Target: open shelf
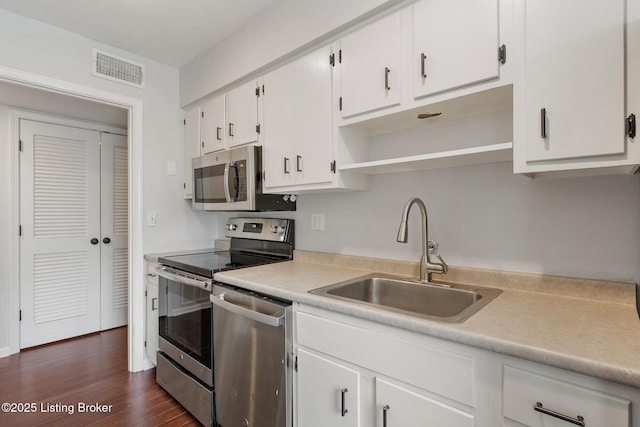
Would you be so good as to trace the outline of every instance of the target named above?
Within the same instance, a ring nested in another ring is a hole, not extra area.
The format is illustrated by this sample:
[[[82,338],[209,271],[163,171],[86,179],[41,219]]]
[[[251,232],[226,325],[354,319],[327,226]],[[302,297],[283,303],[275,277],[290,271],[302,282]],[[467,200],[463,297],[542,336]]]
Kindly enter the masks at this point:
[[[341,165],[338,170],[356,172],[368,175],[375,175],[444,168],[513,161],[513,142],[497,144],[440,152],[358,163]]]

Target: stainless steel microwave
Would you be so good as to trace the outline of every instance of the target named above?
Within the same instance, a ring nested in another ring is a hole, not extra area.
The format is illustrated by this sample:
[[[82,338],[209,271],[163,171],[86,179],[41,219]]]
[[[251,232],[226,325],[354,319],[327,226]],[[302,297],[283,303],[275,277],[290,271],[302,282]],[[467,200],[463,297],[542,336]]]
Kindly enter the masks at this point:
[[[262,167],[262,146],[245,146],[237,148],[205,155],[192,160],[193,170],[193,187],[192,204],[194,210],[221,211],[296,211],[296,204],[288,195],[272,194],[263,194],[262,189],[263,172]]]

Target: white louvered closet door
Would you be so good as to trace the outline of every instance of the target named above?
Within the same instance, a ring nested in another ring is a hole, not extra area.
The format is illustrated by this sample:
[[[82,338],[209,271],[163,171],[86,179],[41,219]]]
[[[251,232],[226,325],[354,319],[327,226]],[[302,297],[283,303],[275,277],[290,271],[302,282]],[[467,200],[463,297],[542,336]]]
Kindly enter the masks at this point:
[[[22,236],[21,241],[21,348],[29,347],[96,331],[100,328],[100,161],[98,132],[32,121],[20,120],[20,136],[23,147],[20,165],[21,192],[20,199]],[[91,239],[98,239],[98,244],[92,244]]]
[[[101,302],[101,330],[127,325],[128,313],[128,165],[127,137],[120,135],[101,133],[101,193],[102,197],[101,214]]]

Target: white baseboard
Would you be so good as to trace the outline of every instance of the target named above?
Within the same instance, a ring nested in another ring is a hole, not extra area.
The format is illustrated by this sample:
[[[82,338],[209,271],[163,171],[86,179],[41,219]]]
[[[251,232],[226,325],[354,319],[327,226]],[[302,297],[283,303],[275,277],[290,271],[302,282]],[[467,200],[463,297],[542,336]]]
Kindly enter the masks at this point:
[[[10,348],[11,347],[2,347],[4,348],[0,348],[0,358],[3,358],[8,356],[12,354]]]

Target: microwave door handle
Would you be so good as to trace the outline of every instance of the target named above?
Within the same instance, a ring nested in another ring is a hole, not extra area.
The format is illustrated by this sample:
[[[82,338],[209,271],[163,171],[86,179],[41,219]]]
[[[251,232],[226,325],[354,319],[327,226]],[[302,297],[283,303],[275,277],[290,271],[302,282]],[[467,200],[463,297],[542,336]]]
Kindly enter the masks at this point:
[[[233,182],[235,189],[235,195],[231,201],[235,202],[239,201],[240,193],[239,170],[236,162],[231,162],[230,164],[229,162],[229,167],[234,169],[235,173],[235,177],[233,178]]]
[[[229,174],[230,162],[225,163],[224,178],[224,190],[225,194],[226,202],[229,203],[231,202],[231,198],[229,190]]]

